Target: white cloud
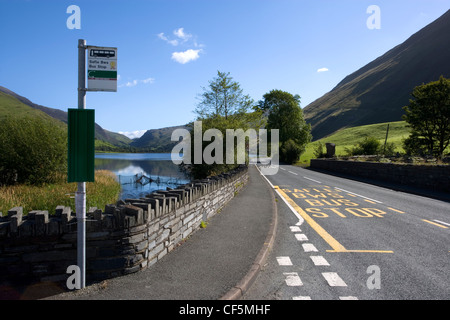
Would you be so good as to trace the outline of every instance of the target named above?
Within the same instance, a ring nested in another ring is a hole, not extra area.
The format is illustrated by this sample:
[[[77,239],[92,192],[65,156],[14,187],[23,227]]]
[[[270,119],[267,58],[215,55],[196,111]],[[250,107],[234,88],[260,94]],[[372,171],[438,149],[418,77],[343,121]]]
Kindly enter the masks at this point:
[[[180,28],[178,29],[173,31],[173,34],[184,41],[185,41],[189,40],[192,36],[191,34],[187,34],[184,32],[184,28]]]
[[[168,39],[164,34],[165,33],[161,33],[157,35],[159,38],[174,46],[177,46],[179,44],[178,40],[175,39],[173,40]]]
[[[118,87],[133,87],[141,83],[144,84],[150,84],[154,83],[155,79],[153,78],[148,78],[146,79],[140,80],[136,79],[131,81],[128,81],[127,83],[119,85]]]
[[[183,52],[173,52],[172,55],[172,59],[179,63],[184,64],[195,60],[199,58],[199,52],[201,51],[200,49],[198,50],[189,49]]]
[[[126,132],[118,132],[121,134],[126,136],[131,139],[139,138],[148,130],[136,130],[138,131]]]
[[[329,71],[329,69],[327,68],[321,68],[317,70],[318,73],[325,72]]]

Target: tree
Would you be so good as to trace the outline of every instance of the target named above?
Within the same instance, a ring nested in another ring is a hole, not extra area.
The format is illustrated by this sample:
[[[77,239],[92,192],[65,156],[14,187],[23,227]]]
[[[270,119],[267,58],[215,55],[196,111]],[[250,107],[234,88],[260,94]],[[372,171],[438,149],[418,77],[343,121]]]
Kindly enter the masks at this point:
[[[312,127],[305,122],[300,104],[300,96],[291,94],[287,92],[279,90],[273,90],[264,95],[263,98],[254,109],[269,112],[267,123],[267,129],[271,130],[274,129],[279,129],[280,149],[280,160],[285,162],[292,163],[298,160],[300,156],[305,150],[306,144],[310,142],[312,137],[310,132]]]
[[[238,166],[237,162],[231,163],[227,163],[226,159],[226,149],[227,141],[226,129],[232,129],[234,130],[241,129],[245,131],[250,128],[258,128],[262,127],[261,114],[259,111],[251,112],[250,108],[254,102],[249,96],[244,94],[238,82],[234,81],[230,74],[218,71],[217,77],[210,81],[207,88],[203,87],[203,93],[199,95],[200,101],[195,110],[197,117],[196,121],[201,121],[202,125],[202,138],[208,129],[213,129],[218,130],[222,136],[222,141],[215,141],[216,137],[211,138],[209,141],[202,141],[202,151],[213,149],[212,155],[215,159],[221,157],[212,163],[207,163],[202,157],[202,163],[195,163],[194,158],[194,152],[191,152],[191,157],[190,166],[184,166],[194,179],[199,179],[229,171]],[[190,135],[194,138],[194,123],[188,125],[190,128]],[[191,150],[194,150],[194,139],[191,139]],[[210,147],[216,143],[222,147],[216,148]],[[245,143],[248,149],[248,138]],[[237,148],[234,149],[236,159]],[[238,143],[235,140],[233,144]]]
[[[234,81],[229,72],[227,73],[218,71],[217,77],[210,81],[209,82],[209,88],[202,87],[204,92],[200,95],[200,102],[195,111],[200,118],[216,117],[221,116],[227,120],[230,115],[237,114],[242,114],[246,113],[254,101],[248,95],[244,95],[239,83]]]
[[[66,172],[67,164],[67,131],[50,120],[29,117],[21,118],[14,118],[8,117],[0,121],[0,183],[5,185],[17,183],[38,184],[55,182],[59,177]]]
[[[438,81],[432,82],[415,87],[412,93],[413,100],[411,98],[409,105],[404,107],[405,113],[403,118],[408,124],[412,131],[410,137],[405,140],[404,144],[405,148],[410,152],[416,153],[421,151],[442,158],[445,149],[449,146],[450,140],[450,80],[441,76]]]

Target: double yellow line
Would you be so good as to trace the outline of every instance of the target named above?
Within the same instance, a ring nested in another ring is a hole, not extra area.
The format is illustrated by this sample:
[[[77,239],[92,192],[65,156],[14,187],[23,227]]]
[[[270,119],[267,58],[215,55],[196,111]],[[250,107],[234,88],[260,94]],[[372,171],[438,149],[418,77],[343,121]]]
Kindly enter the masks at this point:
[[[340,252],[338,253],[347,252],[353,252],[376,253],[393,253],[393,251],[379,250],[348,250],[333,237],[315,221],[300,207],[282,190],[278,186],[274,186],[275,189],[290,205],[324,240],[328,243],[333,250],[325,250],[328,252]]]

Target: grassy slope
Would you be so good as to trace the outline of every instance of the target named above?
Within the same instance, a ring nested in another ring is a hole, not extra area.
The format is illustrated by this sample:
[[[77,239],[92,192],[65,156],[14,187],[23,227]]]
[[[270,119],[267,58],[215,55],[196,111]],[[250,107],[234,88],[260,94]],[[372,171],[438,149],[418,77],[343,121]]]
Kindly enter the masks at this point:
[[[371,136],[379,140],[383,145],[386,137],[386,131],[388,123],[381,123],[379,124],[365,125],[351,128],[343,129],[329,136],[313,142],[307,145],[305,153],[301,157],[299,163],[303,165],[309,165],[310,159],[314,158],[314,151],[318,143],[321,142],[325,147],[325,143],[332,143],[336,144],[336,155],[345,155],[345,149],[352,147],[365,138]],[[409,128],[406,127],[406,122],[402,121],[394,122],[389,123],[389,128],[388,143],[394,143],[398,152],[402,152],[402,140],[409,136]]]
[[[10,116],[24,117],[25,116],[38,117],[46,119],[51,119],[55,121],[55,123],[60,121],[55,120],[40,110],[34,109],[24,104],[17,99],[9,95],[0,92],[0,119]]]

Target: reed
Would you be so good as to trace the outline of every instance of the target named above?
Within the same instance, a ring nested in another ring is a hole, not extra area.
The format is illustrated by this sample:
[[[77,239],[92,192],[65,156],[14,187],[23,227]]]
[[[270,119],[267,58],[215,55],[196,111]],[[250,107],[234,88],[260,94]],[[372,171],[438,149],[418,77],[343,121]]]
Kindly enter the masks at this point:
[[[74,195],[77,190],[77,183],[66,183],[67,179],[66,175],[61,175],[57,182],[40,186],[26,185],[17,185],[0,187],[0,212],[6,215],[8,210],[14,207],[22,206],[25,215],[32,210],[47,210],[50,214],[54,213],[57,206],[62,205],[71,207],[75,212],[75,203]],[[120,185],[112,172],[105,170],[97,170],[95,173],[95,182],[88,182],[86,185],[86,208],[95,207],[103,209],[106,204],[116,203],[120,193]]]

